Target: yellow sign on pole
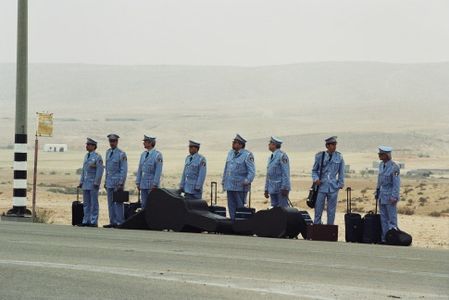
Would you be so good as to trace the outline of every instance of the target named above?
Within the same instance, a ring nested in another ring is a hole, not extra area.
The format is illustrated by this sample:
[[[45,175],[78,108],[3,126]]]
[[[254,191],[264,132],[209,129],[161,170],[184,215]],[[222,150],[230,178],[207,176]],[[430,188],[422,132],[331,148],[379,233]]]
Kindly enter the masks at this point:
[[[37,113],[38,117],[38,121],[37,136],[50,137],[52,137],[53,133],[53,113]]]

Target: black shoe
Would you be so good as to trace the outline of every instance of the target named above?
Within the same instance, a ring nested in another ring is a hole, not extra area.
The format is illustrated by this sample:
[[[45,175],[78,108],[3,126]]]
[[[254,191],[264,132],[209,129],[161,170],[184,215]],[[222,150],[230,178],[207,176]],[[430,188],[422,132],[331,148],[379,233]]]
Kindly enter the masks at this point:
[[[103,225],[103,228],[113,228],[114,225],[112,224],[106,224],[108,225]]]
[[[82,223],[77,226],[84,227],[89,226],[89,224],[83,223]]]
[[[88,227],[98,227],[98,225],[96,224],[89,224]]]

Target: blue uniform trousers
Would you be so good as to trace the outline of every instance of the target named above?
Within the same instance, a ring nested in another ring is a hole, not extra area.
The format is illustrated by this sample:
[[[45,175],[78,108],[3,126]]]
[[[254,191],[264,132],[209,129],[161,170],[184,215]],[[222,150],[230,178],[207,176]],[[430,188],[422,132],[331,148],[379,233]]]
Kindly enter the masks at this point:
[[[91,190],[83,190],[83,209],[84,215],[82,223],[85,225],[97,225],[98,221],[99,208],[98,197],[98,189],[93,189]]]
[[[188,193],[184,193],[185,200],[186,199],[188,200],[193,199],[202,199],[202,192],[193,194]]]
[[[288,207],[289,205],[287,196],[283,196],[280,191],[279,193],[271,194],[270,193],[271,205],[273,207]]]
[[[316,202],[315,207],[315,211],[314,224],[320,224],[322,223],[321,219],[324,208],[325,202],[327,199],[327,224],[332,225],[330,224],[334,224],[336,209],[338,193],[338,190],[334,192],[320,192],[318,193]]]
[[[382,241],[385,242],[385,237],[388,230],[395,228],[397,228],[397,207],[395,203],[395,205],[389,204],[380,204],[380,215],[381,219],[382,235]]]
[[[227,191],[227,197],[228,205],[229,215],[232,220],[234,220],[235,216],[236,209],[239,208],[244,207],[247,194],[247,192],[239,191]]]
[[[110,224],[115,225],[119,225],[123,223],[124,221],[124,207],[123,203],[113,202],[113,196],[114,188],[107,188],[108,207],[109,213]]]
[[[140,192],[141,207],[142,209],[146,208],[148,200],[149,195],[151,191],[150,189],[141,189]]]

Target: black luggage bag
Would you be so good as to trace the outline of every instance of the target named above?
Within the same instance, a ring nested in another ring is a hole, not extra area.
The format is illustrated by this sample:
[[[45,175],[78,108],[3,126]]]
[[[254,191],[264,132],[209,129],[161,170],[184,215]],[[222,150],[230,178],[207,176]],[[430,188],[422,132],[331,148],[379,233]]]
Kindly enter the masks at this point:
[[[361,215],[356,213],[352,213],[352,204],[351,206],[352,198],[351,194],[352,190],[349,186],[346,190],[347,194],[347,209],[346,213],[344,217],[345,221],[345,238],[346,242],[362,242],[363,228],[362,219]]]
[[[113,202],[121,203],[128,202],[129,202],[129,192],[127,191],[122,190],[118,190],[113,192]]]
[[[307,240],[324,241],[337,241],[338,239],[338,225],[313,224],[307,226]]]
[[[209,211],[212,213],[217,214],[223,217],[226,217],[226,208],[222,206],[217,206],[217,182],[211,182],[211,200],[209,208]]]
[[[375,244],[380,242],[381,240],[382,229],[381,226],[381,221],[380,214],[377,213],[378,204],[378,200],[376,198],[375,203],[375,212],[370,211],[364,216],[362,221],[363,223],[363,229],[362,242],[364,243],[368,243]]]
[[[401,246],[410,246],[412,243],[412,236],[406,232],[402,231],[398,228],[399,229],[390,229],[386,234],[386,244],[390,245]]]
[[[256,212],[254,208],[251,208],[251,190],[249,190],[248,203],[248,207],[241,207],[236,209],[235,216],[235,220],[243,220],[251,218],[255,213]]]
[[[77,200],[72,202],[72,226],[77,226],[81,225],[83,220],[84,214],[83,207],[83,203],[79,201],[79,188],[77,188]]]

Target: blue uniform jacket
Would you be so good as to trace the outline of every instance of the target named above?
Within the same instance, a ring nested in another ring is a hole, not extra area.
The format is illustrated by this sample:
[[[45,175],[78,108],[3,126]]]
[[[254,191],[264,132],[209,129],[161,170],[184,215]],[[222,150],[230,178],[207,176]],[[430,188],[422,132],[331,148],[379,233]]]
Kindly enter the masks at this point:
[[[332,193],[337,191],[344,186],[345,168],[345,163],[342,154],[336,151],[332,155],[331,159],[329,154],[326,150],[323,165],[319,189],[320,192],[327,192]],[[319,173],[322,155],[323,152],[320,152],[315,155],[315,160],[312,171],[312,178],[314,182],[320,178]]]
[[[138,169],[136,177],[136,184],[142,189],[151,189],[154,187],[160,187],[160,182],[162,171],[163,161],[162,154],[158,151],[154,149],[149,150],[151,151],[144,151],[141,155]],[[148,152],[148,157],[145,156]]]
[[[125,185],[127,174],[128,166],[126,153],[118,148],[113,149],[111,148],[107,150],[105,160],[106,158],[106,181],[105,183],[107,188],[116,188],[120,185]]]
[[[185,160],[185,165],[182,176],[180,184],[180,189],[183,189],[185,193],[194,194],[202,192],[207,170],[205,157],[197,153],[193,155],[188,155]],[[192,158],[192,160],[189,159]]]
[[[378,197],[381,204],[390,204],[390,199],[395,199],[399,201],[400,197],[400,168],[396,163],[390,160],[385,163],[381,162],[379,167],[379,171],[377,187],[378,191]]]
[[[265,185],[265,191],[271,194],[279,193],[282,190],[291,190],[290,177],[290,173],[289,160],[287,154],[282,151],[278,149],[272,153],[273,157],[270,156],[268,160],[267,173]]]
[[[103,163],[102,157],[98,153],[94,152],[87,153],[84,158],[83,166],[80,181],[83,190],[90,190],[94,189],[94,185],[100,186],[104,168]]]
[[[241,149],[237,154],[234,150],[229,151],[225,165],[222,183],[224,190],[229,191],[248,191],[249,187],[255,176],[255,167],[254,158],[253,154],[249,151],[245,149]]]

